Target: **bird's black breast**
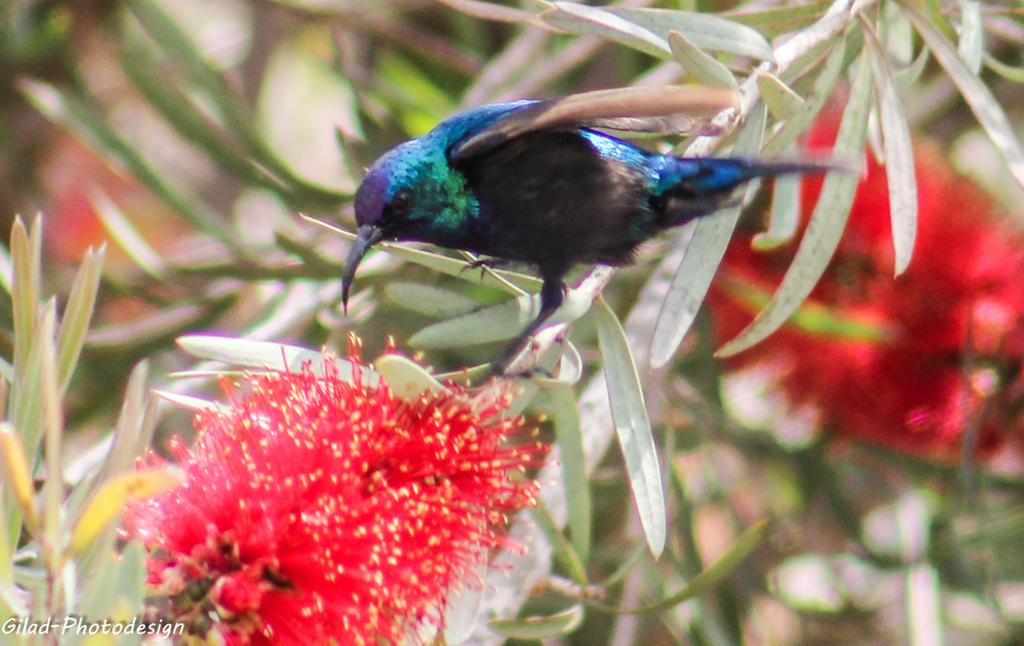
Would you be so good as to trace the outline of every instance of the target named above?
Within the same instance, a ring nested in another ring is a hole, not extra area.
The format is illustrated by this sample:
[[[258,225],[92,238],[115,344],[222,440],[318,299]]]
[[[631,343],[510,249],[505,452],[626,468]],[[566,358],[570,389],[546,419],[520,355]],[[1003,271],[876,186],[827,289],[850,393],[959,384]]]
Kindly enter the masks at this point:
[[[651,218],[644,176],[636,169],[616,160],[604,158],[579,132],[540,132],[522,136],[459,165],[480,204],[479,230],[480,252],[497,257],[533,263],[541,267],[567,268],[573,264],[598,262],[617,264],[629,263],[637,241],[627,233],[631,225]]]

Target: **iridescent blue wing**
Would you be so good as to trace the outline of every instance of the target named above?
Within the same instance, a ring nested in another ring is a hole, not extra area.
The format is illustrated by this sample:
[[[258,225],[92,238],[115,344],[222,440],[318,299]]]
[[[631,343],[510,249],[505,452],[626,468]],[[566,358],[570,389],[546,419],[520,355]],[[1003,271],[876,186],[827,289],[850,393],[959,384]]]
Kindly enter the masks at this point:
[[[661,134],[693,132],[704,125],[704,119],[730,107],[737,107],[739,97],[734,91],[722,89],[675,86],[636,87],[588,92],[557,99],[512,104],[499,115],[493,115],[490,123],[475,131],[469,131],[449,148],[448,157],[452,162],[460,162],[492,150],[497,146],[530,132],[589,128]]]

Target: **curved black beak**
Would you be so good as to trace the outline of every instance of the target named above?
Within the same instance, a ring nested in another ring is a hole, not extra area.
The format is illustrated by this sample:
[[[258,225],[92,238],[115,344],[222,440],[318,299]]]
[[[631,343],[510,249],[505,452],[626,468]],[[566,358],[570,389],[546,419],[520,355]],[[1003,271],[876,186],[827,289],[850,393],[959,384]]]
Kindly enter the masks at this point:
[[[377,227],[370,225],[362,225],[357,228],[357,237],[350,250],[343,276],[342,289],[342,301],[344,309],[347,315],[347,303],[350,289],[358,265],[368,249],[381,240],[383,236],[382,231]]]

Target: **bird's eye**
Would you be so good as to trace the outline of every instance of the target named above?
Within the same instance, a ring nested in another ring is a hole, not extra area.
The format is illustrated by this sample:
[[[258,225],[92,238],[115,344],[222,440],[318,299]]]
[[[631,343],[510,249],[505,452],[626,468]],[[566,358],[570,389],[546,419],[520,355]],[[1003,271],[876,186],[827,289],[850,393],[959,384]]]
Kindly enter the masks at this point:
[[[406,189],[401,189],[395,194],[390,203],[390,209],[393,216],[401,217],[408,213],[411,206],[412,199],[411,192]]]

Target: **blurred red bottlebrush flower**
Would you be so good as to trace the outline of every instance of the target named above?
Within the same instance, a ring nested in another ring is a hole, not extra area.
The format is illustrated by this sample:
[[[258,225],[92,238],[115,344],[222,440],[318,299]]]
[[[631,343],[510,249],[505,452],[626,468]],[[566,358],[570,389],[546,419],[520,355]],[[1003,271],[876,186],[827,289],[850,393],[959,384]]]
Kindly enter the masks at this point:
[[[93,203],[95,196],[102,195],[130,215],[150,244],[158,248],[181,238],[184,228],[176,218],[131,176],[120,173],[94,152],[69,136],[61,136],[56,139],[48,151],[39,170],[47,199],[45,210],[47,225],[44,230],[45,242],[50,252],[64,262],[80,262],[89,247],[97,248],[110,238]],[[107,249],[107,270],[137,271],[136,263],[115,244]]]
[[[733,366],[772,363],[782,375],[779,385],[795,405],[810,404],[818,409],[826,426],[841,436],[879,442],[913,453],[952,457],[958,454],[963,430],[977,428],[982,451],[992,451],[1024,428],[1024,374],[1024,291],[1018,282],[1024,268],[1022,239],[997,218],[994,200],[953,170],[935,147],[920,143],[915,146],[920,226],[910,269],[894,280],[886,170],[869,158],[868,171],[857,192],[846,233],[825,275],[808,302],[848,325],[846,332],[816,331],[791,323],[761,344],[733,360]],[[758,310],[741,295],[744,289],[770,294],[781,279],[796,245],[768,254],[751,251],[749,238],[738,237],[725,258],[721,278],[710,299],[720,342],[733,337]],[[808,148],[830,148],[838,126],[835,113],[824,116],[809,134]],[[802,212],[811,212],[822,181],[806,180]]]
[[[190,450],[175,442],[173,452],[188,478],[181,488],[128,509],[124,523],[126,536],[141,540],[150,548],[149,581],[170,604],[163,612],[201,634],[218,633],[228,644],[358,644],[401,643],[403,635],[427,623],[441,627],[446,596],[453,585],[474,584],[473,573],[491,548],[506,545],[501,532],[509,514],[534,503],[537,485],[517,473],[538,462],[544,447],[535,441],[514,446],[505,443],[524,433],[521,417],[501,419],[510,397],[493,393],[473,398],[457,387],[405,403],[363,372],[353,343],[353,380],[343,381],[331,356],[325,356],[323,373],[274,371],[246,377],[249,395],[231,394],[229,405],[196,415],[197,438]]]

